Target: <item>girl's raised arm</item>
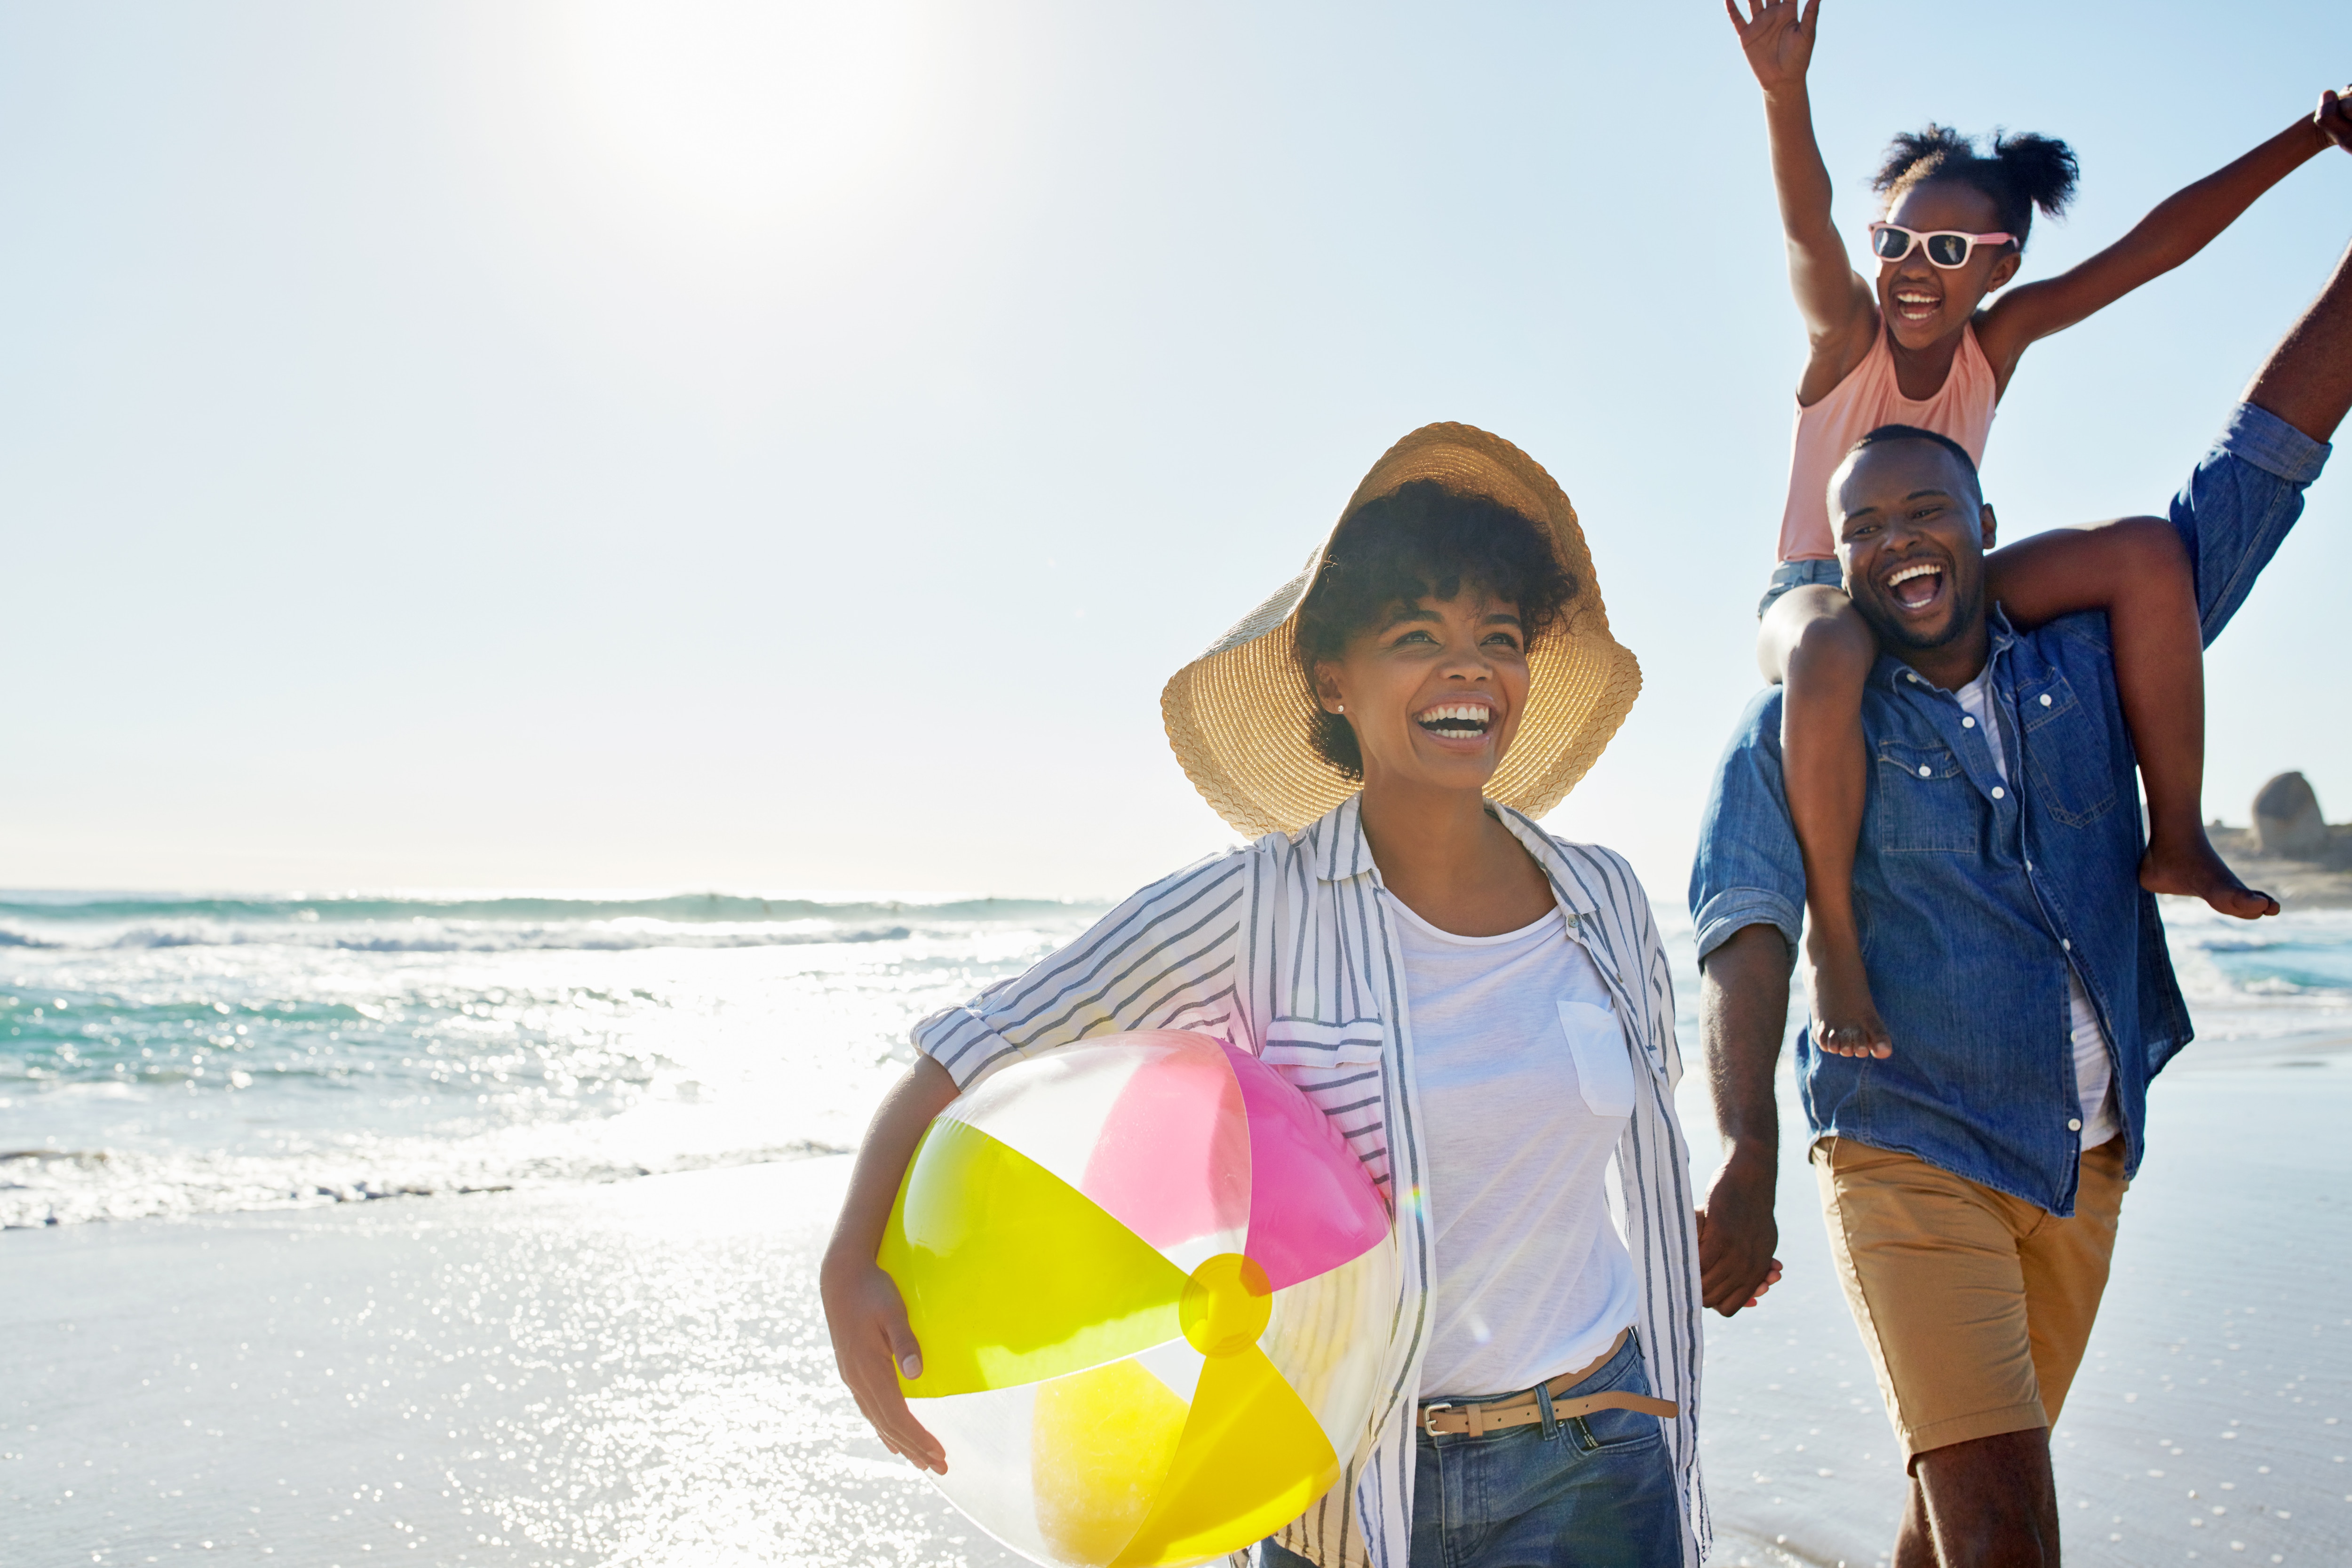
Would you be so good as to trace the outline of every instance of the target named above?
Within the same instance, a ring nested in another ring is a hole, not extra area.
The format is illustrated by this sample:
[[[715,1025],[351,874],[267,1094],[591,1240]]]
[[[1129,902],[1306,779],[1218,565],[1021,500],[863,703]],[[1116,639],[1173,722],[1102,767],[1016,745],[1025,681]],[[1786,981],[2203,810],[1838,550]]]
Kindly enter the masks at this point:
[[[1879,322],[1871,284],[1853,271],[1832,218],[1832,183],[1813,132],[1806,79],[1817,30],[1821,0],[1751,0],[1744,16],[1738,0],[1724,0],[1745,56],[1764,93],[1773,173],[1787,244],[1792,292],[1806,324],[1812,353],[1799,390],[1800,402],[1809,404],[1826,395],[1866,355]]]
[[[1978,324],[1978,339],[2003,389],[2021,353],[2032,342],[2074,325],[2140,286],[2192,258],[2284,176],[2332,145],[2352,150],[2352,87],[2344,98],[2333,91],[2324,92],[2318,109],[2224,167],[2174,194],[2157,205],[2121,239],[2059,276],[2017,288],[1991,305]]]

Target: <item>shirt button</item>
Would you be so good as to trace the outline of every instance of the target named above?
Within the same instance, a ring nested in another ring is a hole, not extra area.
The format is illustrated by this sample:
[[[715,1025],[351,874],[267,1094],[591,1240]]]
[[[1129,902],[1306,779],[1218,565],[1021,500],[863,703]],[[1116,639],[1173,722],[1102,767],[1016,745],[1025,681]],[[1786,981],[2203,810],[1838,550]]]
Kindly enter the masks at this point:
[[[1916,672],[1911,672],[1906,671],[1906,680],[1913,684],[1918,684],[1919,679]]]
[[[1990,792],[1992,798],[1998,800],[2005,798],[2005,791],[2002,786],[1995,785]]]
[[[1977,722],[1972,716],[1964,716],[1962,721],[1963,728],[1974,728]]]
[[[1918,776],[1924,778],[1932,777],[1932,767],[1927,764],[1922,764],[1918,770]]]
[[[2083,1123],[2079,1118],[2070,1118],[2066,1124],[2069,1131],[2080,1132]]]
[[[2062,950],[2071,952],[2071,940],[2062,938]]]
[[[2050,694],[2044,693],[2040,698],[2041,705],[2046,708],[2053,705],[2053,700]]]

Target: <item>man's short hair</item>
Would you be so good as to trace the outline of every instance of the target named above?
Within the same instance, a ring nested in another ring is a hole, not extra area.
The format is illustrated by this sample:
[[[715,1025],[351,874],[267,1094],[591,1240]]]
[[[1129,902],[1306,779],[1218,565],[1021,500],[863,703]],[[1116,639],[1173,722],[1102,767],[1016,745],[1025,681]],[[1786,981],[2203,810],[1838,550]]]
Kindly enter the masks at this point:
[[[1956,458],[1980,504],[1982,500],[1982,488],[1976,463],[1963,446],[1949,437],[1933,430],[1906,424],[1891,423],[1873,428],[1859,438],[1848,451],[1847,459],[1872,446],[1903,440],[1920,440],[1932,443],[1943,448]]]

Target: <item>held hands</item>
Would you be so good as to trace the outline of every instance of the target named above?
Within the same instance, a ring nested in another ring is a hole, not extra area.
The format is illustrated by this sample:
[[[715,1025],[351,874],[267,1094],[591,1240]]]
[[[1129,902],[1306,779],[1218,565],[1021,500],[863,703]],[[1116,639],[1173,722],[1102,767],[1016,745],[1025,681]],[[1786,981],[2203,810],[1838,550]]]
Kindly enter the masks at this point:
[[[2312,121],[2314,127],[2336,147],[2352,153],[2352,86],[2347,86],[2341,94],[2335,90],[2324,91]]]
[[[1702,1304],[1728,1318],[1747,1307],[1755,1307],[1782,1275],[1781,1262],[1772,1254],[1777,1243],[1777,1225],[1773,1215],[1775,1173],[1768,1161],[1759,1173],[1735,1157],[1719,1168],[1697,1215]]]
[[[920,1349],[910,1329],[902,1298],[892,1278],[873,1261],[837,1267],[829,1260],[821,1287],[839,1374],[885,1447],[925,1470],[947,1473],[943,1446],[914,1418],[896,1379],[899,1371],[910,1378],[921,1374]]]
[[[1748,15],[1743,17],[1739,0],[1725,0],[1726,9],[1738,35],[1743,52],[1760,86],[1768,94],[1780,89],[1803,86],[1816,36],[1820,0],[1812,0],[1809,8],[1800,0],[1748,0]]]

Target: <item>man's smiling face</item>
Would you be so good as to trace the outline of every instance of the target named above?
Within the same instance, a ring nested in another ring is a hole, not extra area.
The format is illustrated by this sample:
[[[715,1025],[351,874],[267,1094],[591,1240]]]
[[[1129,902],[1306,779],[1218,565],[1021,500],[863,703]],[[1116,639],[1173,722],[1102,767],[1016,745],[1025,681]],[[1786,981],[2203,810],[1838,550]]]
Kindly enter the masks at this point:
[[[1831,482],[1831,512],[1851,600],[1888,652],[1916,665],[1970,660],[1969,650],[1985,637],[1984,552],[1994,542],[1994,519],[1966,467],[1948,450],[1930,440],[1893,437],[1852,453]],[[1982,658],[1979,651],[1959,680],[1971,679]]]

